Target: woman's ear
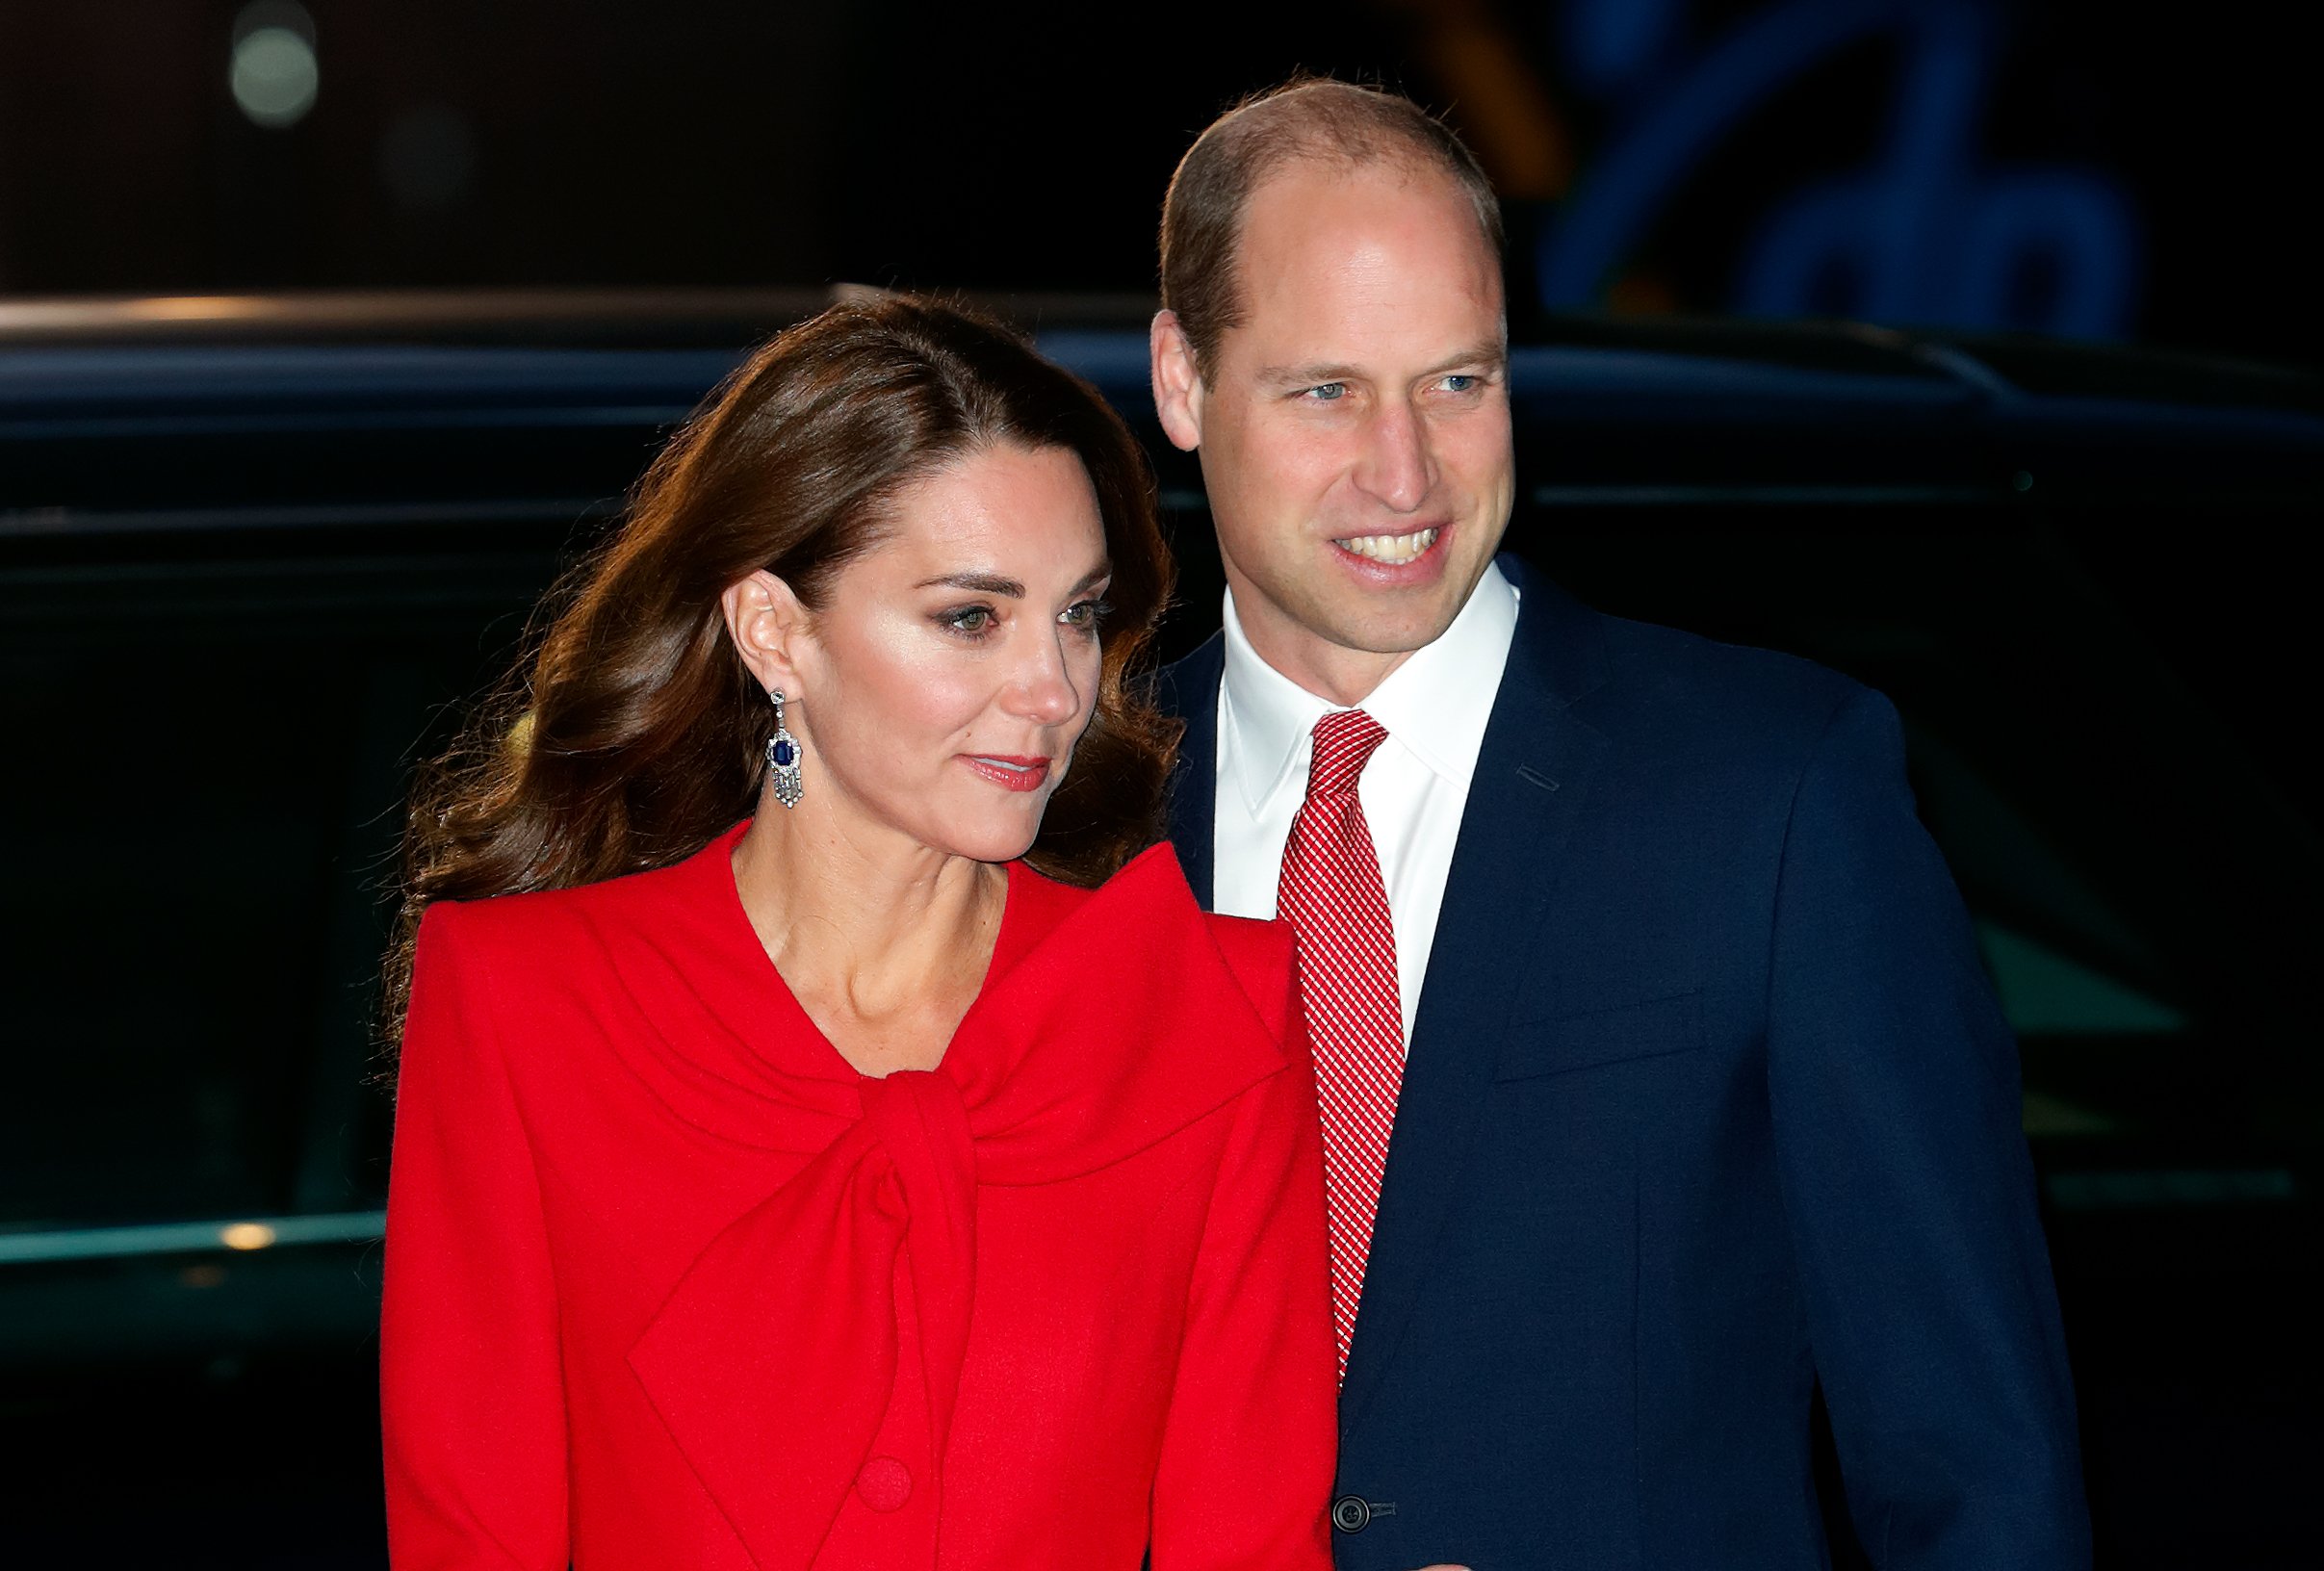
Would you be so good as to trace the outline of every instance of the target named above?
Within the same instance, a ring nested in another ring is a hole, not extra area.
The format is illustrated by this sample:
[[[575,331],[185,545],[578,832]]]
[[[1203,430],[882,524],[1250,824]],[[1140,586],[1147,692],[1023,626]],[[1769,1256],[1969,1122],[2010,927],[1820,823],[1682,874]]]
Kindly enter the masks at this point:
[[[728,587],[722,596],[722,611],[734,646],[763,689],[780,690],[792,700],[800,696],[800,677],[794,662],[803,641],[810,636],[808,611],[788,583],[767,570],[758,570]]]

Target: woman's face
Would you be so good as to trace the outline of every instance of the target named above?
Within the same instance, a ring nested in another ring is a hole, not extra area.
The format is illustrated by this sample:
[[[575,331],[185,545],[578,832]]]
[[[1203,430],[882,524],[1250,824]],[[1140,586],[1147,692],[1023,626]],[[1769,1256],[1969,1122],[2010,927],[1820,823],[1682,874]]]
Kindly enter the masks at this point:
[[[807,616],[789,645],[788,727],[805,741],[806,792],[842,833],[898,834],[930,849],[992,863],[1016,858],[1031,845],[1047,801],[1092,716],[1100,670],[1098,622],[1110,572],[1097,499],[1079,458],[1069,451],[1004,445],[976,451],[900,492],[885,538],[834,575],[822,608]]]

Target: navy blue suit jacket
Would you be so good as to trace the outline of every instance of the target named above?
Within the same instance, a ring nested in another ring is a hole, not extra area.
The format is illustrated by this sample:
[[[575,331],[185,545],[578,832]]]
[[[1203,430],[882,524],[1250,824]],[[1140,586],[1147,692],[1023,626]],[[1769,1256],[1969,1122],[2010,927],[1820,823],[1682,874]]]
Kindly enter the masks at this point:
[[[1368,1526],[1333,1536],[1345,1571],[1405,1571],[1442,1559],[1485,1570],[1817,1567],[1829,1560],[1810,1467],[1811,1392],[1821,1381],[1858,1537],[1878,1566],[1982,1571],[2088,1562],[2070,1380],[2023,1134],[2016,1045],[1993,1000],[1949,871],[1914,815],[1896,712],[1878,694],[1809,662],[1599,615],[1505,556],[1523,597],[1514,640],[1468,798],[1412,1039],[1341,1406],[1340,1491],[1372,1504]],[[1172,800],[1172,836],[1199,896],[1210,902],[1221,642],[1216,638],[1163,673],[1162,699],[1188,726]]]

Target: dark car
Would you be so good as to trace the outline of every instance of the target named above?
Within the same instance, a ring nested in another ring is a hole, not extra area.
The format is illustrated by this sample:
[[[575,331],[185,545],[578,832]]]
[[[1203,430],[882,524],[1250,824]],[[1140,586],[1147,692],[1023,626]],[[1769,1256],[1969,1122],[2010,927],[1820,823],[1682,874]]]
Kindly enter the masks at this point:
[[[408,770],[516,652],[534,598],[607,526],[657,445],[758,337],[814,307],[815,296],[351,297],[0,305],[0,798],[9,829],[0,976],[0,1543],[75,1561],[380,1562],[373,1359],[390,1105],[375,1025],[390,878]],[[2316,671],[2300,543],[2324,516],[2324,385],[2298,373],[2036,342],[1962,340],[1847,326],[1564,321],[1527,323],[1512,357],[1521,494],[1509,543],[1601,608],[1810,656],[1885,690],[1905,714],[1920,807],[1960,882],[2025,1057],[2026,1109],[2076,1367],[2103,1564],[2282,1566],[2311,1554],[2320,1396],[2315,1343],[2324,1082],[2313,994],[2324,909],[2317,791],[2305,760]],[[1147,395],[1142,301],[995,301],[1108,395],[1149,440],[1182,561],[1174,655],[1216,627],[1220,576],[1195,464],[1161,440]]]

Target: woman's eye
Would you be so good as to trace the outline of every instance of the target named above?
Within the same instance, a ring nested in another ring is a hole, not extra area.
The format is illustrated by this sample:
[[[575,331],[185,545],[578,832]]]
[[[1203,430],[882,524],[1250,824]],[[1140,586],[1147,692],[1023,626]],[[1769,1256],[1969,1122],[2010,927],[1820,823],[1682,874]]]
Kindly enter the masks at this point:
[[[1093,599],[1075,603],[1060,614],[1060,621],[1069,626],[1085,629],[1095,629],[1113,608],[1103,600]]]
[[[995,614],[988,607],[980,606],[956,607],[939,614],[938,621],[948,631],[972,635],[984,633],[994,623]]]

